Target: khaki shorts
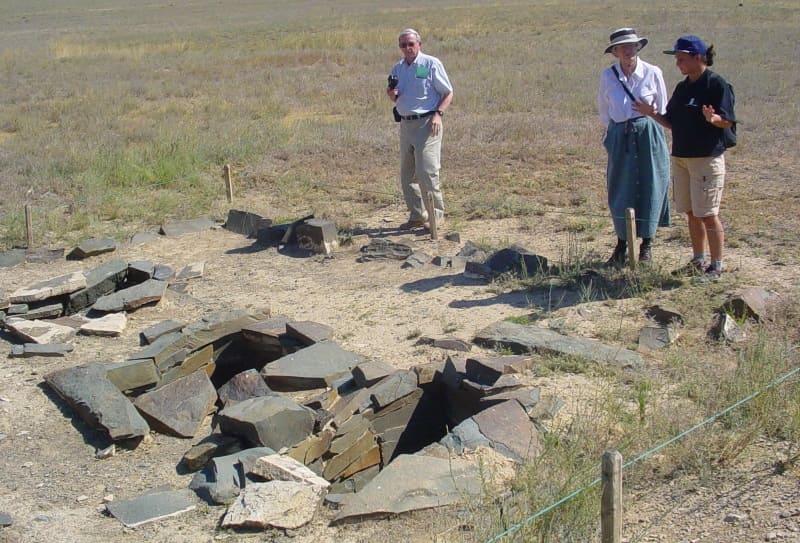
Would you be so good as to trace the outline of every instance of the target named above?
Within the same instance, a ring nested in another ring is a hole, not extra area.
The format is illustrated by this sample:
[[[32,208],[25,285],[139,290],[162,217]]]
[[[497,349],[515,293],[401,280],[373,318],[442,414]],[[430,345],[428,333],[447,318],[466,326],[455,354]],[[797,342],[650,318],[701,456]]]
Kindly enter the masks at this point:
[[[695,158],[671,157],[673,185],[673,198],[675,210],[680,213],[686,213],[691,212],[694,216],[703,217],[718,215],[724,186],[725,170],[724,154],[716,157],[699,157]]]

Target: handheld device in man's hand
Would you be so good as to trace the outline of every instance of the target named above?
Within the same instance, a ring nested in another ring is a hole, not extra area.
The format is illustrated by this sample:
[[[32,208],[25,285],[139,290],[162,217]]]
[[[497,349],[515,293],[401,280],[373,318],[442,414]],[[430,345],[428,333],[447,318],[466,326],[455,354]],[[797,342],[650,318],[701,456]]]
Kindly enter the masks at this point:
[[[391,91],[392,90],[396,88],[399,82],[399,80],[397,76],[393,75],[389,75],[388,78],[388,87]]]

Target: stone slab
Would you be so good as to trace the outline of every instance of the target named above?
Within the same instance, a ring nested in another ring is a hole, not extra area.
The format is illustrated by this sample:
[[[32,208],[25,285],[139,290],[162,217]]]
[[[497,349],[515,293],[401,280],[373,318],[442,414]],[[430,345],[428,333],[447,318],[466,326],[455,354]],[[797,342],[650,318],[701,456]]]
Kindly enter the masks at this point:
[[[199,430],[206,415],[210,413],[217,399],[216,391],[205,372],[196,372],[139,396],[133,404],[142,412],[150,423],[152,428],[160,432],[186,438],[194,437]]]
[[[659,304],[650,306],[646,310],[646,316],[652,319],[662,326],[679,325],[684,324],[685,320],[682,314],[676,309],[667,305]]]
[[[0,527],[8,527],[12,525],[13,524],[13,520],[10,514],[6,513],[7,512],[0,511]]]
[[[187,345],[190,350],[197,350],[207,345],[218,341],[231,335],[240,333],[243,328],[269,317],[269,308],[259,310],[236,310],[212,312],[199,320],[188,324],[184,327],[183,332],[189,340]]]
[[[483,356],[473,356],[467,358],[465,369],[467,378],[474,382],[486,385],[493,385],[501,375],[516,373],[521,373],[530,368],[532,362],[530,356],[516,355],[508,355],[506,356],[493,357]]]
[[[465,502],[477,498],[482,493],[482,486],[477,466],[458,459],[443,459],[411,455],[400,455],[388,465],[358,493],[348,496],[333,522],[337,523],[349,518],[367,517],[380,514],[399,514],[415,510],[425,509]]]
[[[283,357],[266,365],[260,372],[271,389],[284,391],[293,390],[306,390],[325,387],[338,378],[351,372],[352,368],[364,361],[363,357],[343,349],[333,342],[328,341],[315,344]]]
[[[312,432],[314,425],[314,418],[311,411],[286,397],[275,395],[248,399],[225,408],[218,415],[219,427],[222,432],[240,436],[257,446],[266,446],[276,450],[296,445],[306,439]]]
[[[71,293],[86,287],[86,278],[82,272],[78,271],[35,283],[29,286],[18,289],[9,295],[9,299],[11,303],[27,303],[41,301],[51,298]]]
[[[619,347],[609,346],[589,339],[569,337],[548,329],[527,325],[523,325],[506,321],[501,321],[485,328],[477,334],[474,341],[481,346],[492,348],[509,348],[513,351],[524,353],[533,352],[574,356],[603,364],[609,364],[625,368],[640,368],[643,364],[643,360],[638,353]]]
[[[196,218],[198,219],[181,220],[173,221],[162,224],[159,233],[169,237],[178,236],[186,234],[205,231],[216,228],[217,226],[215,222],[204,218]]]
[[[106,430],[113,441],[141,437],[149,433],[149,427],[130,401],[106,377],[106,368],[99,363],[88,366],[79,366],[50,373],[44,377],[46,383],[61,397],[67,402],[78,415],[92,427]]]
[[[421,268],[432,260],[432,257],[426,253],[422,251],[415,251],[405,259],[401,265],[401,269],[416,269]]]
[[[28,320],[49,319],[59,317],[63,314],[64,310],[63,304],[59,302],[56,303],[48,304],[37,307],[29,307],[27,312],[17,315],[20,317]]]
[[[25,262],[25,250],[21,249],[12,249],[8,251],[0,252],[0,268],[12,267]]]
[[[25,343],[21,345],[13,345],[10,356],[15,357],[27,358],[39,356],[44,357],[62,357],[73,351],[73,345],[66,343],[53,343],[47,344]]]
[[[300,248],[328,255],[339,247],[338,236],[338,231],[334,222],[319,218],[311,218],[300,224],[296,228],[297,243]]]
[[[128,285],[130,286],[141,283],[153,278],[155,270],[155,264],[152,260],[138,260],[130,261],[128,265],[127,274]]]
[[[154,268],[152,278],[157,280],[164,281],[168,281],[172,280],[175,274],[174,269],[170,266],[165,264],[157,263]]]
[[[189,263],[177,274],[176,279],[178,281],[184,281],[203,277],[205,268],[205,261],[199,261],[197,262]]]
[[[779,298],[779,296],[775,291],[771,291],[761,287],[750,287],[737,290],[729,295],[720,309],[722,312],[726,312],[739,319],[752,319],[757,322],[761,322],[769,316],[769,311]]]
[[[150,279],[142,283],[120,290],[108,295],[100,297],[93,305],[92,308],[98,311],[107,312],[132,311],[144,305],[159,302],[164,294],[167,286],[166,282],[159,281]]]
[[[242,450],[244,446],[241,440],[237,437],[219,433],[212,433],[190,448],[182,457],[181,462],[189,471],[196,471],[201,469],[213,458],[219,456],[231,455]]]
[[[274,450],[268,447],[257,447],[242,450],[229,455],[213,457],[203,469],[195,474],[190,483],[189,487],[202,499],[211,504],[229,504],[238,496],[241,490],[248,482],[247,474],[257,459],[265,455],[275,454]]]
[[[359,364],[352,369],[352,374],[356,384],[362,388],[367,388],[372,386],[393,373],[398,370],[392,366],[380,361],[367,360],[366,362]]]
[[[348,448],[340,453],[326,460],[324,466],[323,477],[328,480],[333,480],[340,477],[345,478],[351,474],[376,464],[380,463],[380,449],[375,434],[371,431],[367,430]],[[359,467],[347,473],[344,472],[354,463],[359,463]]]
[[[157,385],[159,381],[159,374],[154,363],[151,359],[143,359],[141,360],[133,360],[104,364],[106,371],[106,378],[110,381],[122,392],[151,388]]]
[[[76,330],[70,327],[39,320],[27,320],[17,317],[11,317],[6,319],[5,324],[6,328],[18,337],[27,342],[42,344],[55,343],[65,343],[76,335]]]
[[[141,330],[140,336],[143,343],[147,345],[152,344],[155,340],[164,335],[175,332],[180,332],[184,325],[185,324],[172,320],[165,320]]]
[[[542,436],[529,418],[527,413],[517,401],[510,400],[484,410],[472,417],[482,434],[491,442],[494,449],[517,462],[522,462],[534,458],[540,454],[542,449]]]
[[[201,349],[187,354],[184,359],[172,366],[163,370],[161,376],[160,386],[163,386],[176,380],[187,376],[201,369],[206,369],[206,374],[210,376],[213,372],[214,364],[214,350],[213,345],[207,345]]]
[[[161,335],[149,345],[132,354],[130,360],[147,359],[152,359],[159,369],[166,369],[182,361],[188,353],[189,338],[180,332],[174,332]]]
[[[64,248],[38,248],[36,249],[27,249],[25,252],[25,260],[27,263],[46,264],[50,264],[64,259]]]
[[[322,455],[328,451],[333,435],[333,431],[329,429],[325,429],[317,434],[311,435],[301,442],[289,449],[287,455],[304,464],[308,465],[319,459]]]
[[[121,259],[115,259],[94,268],[86,273],[86,287],[69,295],[66,305],[66,313],[72,314],[92,305],[102,296],[112,293],[122,286],[127,277],[128,269],[128,261]]]
[[[263,228],[269,228],[272,224],[272,220],[250,212],[239,210],[231,209],[228,213],[227,219],[223,227],[227,230],[249,237],[255,236],[258,231]]]
[[[255,483],[247,485],[236,500],[229,507],[221,523],[221,528],[233,528],[266,529],[270,527],[282,529],[298,529],[312,520],[322,500],[314,488],[306,484],[292,481],[272,481],[264,483]]]
[[[219,400],[226,406],[232,402],[239,402],[251,398],[266,396],[273,393],[270,389],[258,371],[253,368],[237,374],[218,389]]]
[[[333,328],[327,325],[311,321],[291,321],[286,323],[286,333],[288,336],[298,340],[305,345],[310,345],[332,339],[334,334]]]
[[[135,246],[143,245],[154,241],[161,238],[160,234],[156,232],[150,231],[143,232],[139,232],[135,233],[130,237],[129,244]]]
[[[117,337],[121,335],[127,325],[127,317],[125,313],[111,313],[99,318],[92,319],[80,326],[79,333],[86,335],[90,335],[112,337]]]
[[[266,480],[271,480],[292,481],[304,483],[316,488],[320,493],[324,493],[330,486],[329,482],[316,474],[302,463],[291,457],[283,455],[274,454],[262,457],[257,459],[250,472]]]
[[[418,390],[416,373],[410,370],[398,371],[384,379],[370,389],[370,400],[376,409],[381,409],[411,393]]]
[[[667,347],[673,343],[676,339],[675,335],[669,327],[663,326],[648,326],[642,328],[639,333],[638,350],[644,352],[654,351]]]
[[[127,527],[132,528],[167,518],[176,516],[182,513],[196,509],[196,499],[193,493],[187,489],[149,493],[129,500],[115,500],[106,504],[106,508],[110,514],[116,518]]]
[[[105,253],[115,251],[117,247],[116,241],[111,238],[89,238],[82,241],[67,254],[67,259],[71,259],[80,260]]]

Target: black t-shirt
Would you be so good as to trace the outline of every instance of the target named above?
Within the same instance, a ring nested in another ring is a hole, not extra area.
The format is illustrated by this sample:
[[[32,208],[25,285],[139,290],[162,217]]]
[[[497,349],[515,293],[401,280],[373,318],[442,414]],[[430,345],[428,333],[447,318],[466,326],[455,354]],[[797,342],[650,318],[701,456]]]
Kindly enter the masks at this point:
[[[735,123],[734,104],[735,99],[732,87],[718,74],[707,69],[696,81],[692,82],[688,78],[678,83],[668,103],[665,118],[672,124],[672,155],[678,157],[699,157],[720,156],[725,150],[723,139],[723,129],[715,127],[707,122],[702,112],[702,105],[711,105],[722,118]]]

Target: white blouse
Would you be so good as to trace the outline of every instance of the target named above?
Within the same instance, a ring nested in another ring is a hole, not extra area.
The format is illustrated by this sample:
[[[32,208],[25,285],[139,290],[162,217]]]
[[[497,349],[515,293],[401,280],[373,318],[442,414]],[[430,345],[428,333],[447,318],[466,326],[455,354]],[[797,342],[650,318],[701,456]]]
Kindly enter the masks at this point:
[[[600,121],[603,125],[608,125],[608,121],[622,122],[642,115],[631,108],[632,100],[620,84],[620,80],[627,85],[635,97],[640,98],[647,103],[655,105],[656,111],[661,114],[665,113],[668,100],[663,74],[660,68],[637,58],[637,65],[629,78],[623,73],[618,61],[615,63],[619,76],[619,81],[610,67],[602,71],[600,78],[598,96],[598,109]]]

